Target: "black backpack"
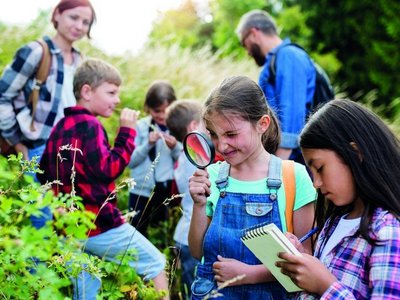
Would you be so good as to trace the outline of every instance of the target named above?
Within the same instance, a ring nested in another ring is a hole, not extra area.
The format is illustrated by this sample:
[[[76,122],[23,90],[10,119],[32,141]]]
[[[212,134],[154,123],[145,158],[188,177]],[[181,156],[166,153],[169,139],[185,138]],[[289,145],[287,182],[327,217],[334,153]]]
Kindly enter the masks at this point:
[[[321,105],[333,99],[334,99],[334,91],[332,86],[326,73],[321,66],[316,63],[310,58],[316,70],[316,76],[315,89],[313,99],[311,106],[307,104],[307,109],[311,111],[312,110],[319,105]],[[279,51],[277,51],[272,55],[269,66],[269,73],[270,75],[268,80],[270,84],[275,84],[276,68],[276,56]],[[281,49],[286,46],[294,46],[299,48],[306,52],[302,47],[297,44],[293,43],[289,43],[278,49]]]

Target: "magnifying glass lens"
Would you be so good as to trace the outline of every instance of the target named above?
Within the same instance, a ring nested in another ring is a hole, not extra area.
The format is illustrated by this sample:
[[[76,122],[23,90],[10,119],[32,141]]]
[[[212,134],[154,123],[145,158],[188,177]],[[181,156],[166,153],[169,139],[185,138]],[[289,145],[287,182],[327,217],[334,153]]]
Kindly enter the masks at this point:
[[[215,154],[214,146],[207,136],[199,132],[191,132],[185,137],[184,144],[184,150],[186,155],[190,162],[199,168],[203,168],[203,169],[213,162]]]

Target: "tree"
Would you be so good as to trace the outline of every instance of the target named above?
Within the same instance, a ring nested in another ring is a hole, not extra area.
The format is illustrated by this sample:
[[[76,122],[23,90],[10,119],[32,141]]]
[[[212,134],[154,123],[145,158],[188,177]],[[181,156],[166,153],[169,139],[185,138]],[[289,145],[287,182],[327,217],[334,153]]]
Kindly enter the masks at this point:
[[[152,31],[149,36],[148,46],[156,46],[161,44],[167,46],[178,44],[183,48],[197,48],[204,45],[206,41],[202,39],[203,33],[206,32],[206,24],[202,22],[199,16],[198,16],[196,8],[194,4],[191,0],[187,0],[181,7],[177,9],[169,10],[163,14],[160,14],[158,19],[154,22]]]
[[[197,48],[209,45],[211,50],[220,57],[235,57],[238,59],[249,59],[246,52],[241,46],[235,30],[241,16],[250,10],[255,9],[262,9],[269,12],[276,19],[281,35],[284,37],[288,36],[308,50],[316,50],[309,47],[312,34],[312,30],[306,25],[307,15],[301,11],[299,5],[295,5],[288,0],[284,1],[244,0],[214,0],[209,2],[210,8],[211,20],[207,21],[201,17],[202,13],[194,4],[192,0],[187,0],[183,6],[175,10],[171,10],[160,16],[159,20],[154,25],[153,30],[150,36],[150,45],[156,45],[162,43],[169,46],[177,42],[182,48]],[[321,55],[317,51],[313,51],[309,54],[332,76],[340,68],[340,64],[336,58],[334,52],[325,53]]]
[[[375,105],[385,106],[387,116],[393,116],[393,108],[390,104],[396,99],[400,98],[400,86],[396,83],[400,81],[400,74],[398,70],[400,63],[400,54],[398,50],[398,46],[400,39],[400,20],[396,14],[400,9],[400,2],[396,0],[368,0],[364,1],[348,0],[331,1],[327,0],[316,1],[308,0],[296,1],[309,16],[307,23],[313,30],[310,46],[323,52],[328,51],[336,51],[337,57],[343,65],[337,76],[337,82],[346,87],[347,92],[355,98],[376,88],[377,94]]]

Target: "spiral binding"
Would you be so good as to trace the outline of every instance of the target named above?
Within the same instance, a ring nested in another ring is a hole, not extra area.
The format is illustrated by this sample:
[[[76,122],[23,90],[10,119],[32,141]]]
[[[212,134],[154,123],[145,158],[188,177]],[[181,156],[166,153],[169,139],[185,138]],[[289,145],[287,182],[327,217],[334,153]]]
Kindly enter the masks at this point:
[[[264,231],[264,226],[266,225],[259,226],[261,225],[254,225],[254,226],[247,228],[243,234],[241,238],[243,240],[247,240],[268,234],[268,232]]]

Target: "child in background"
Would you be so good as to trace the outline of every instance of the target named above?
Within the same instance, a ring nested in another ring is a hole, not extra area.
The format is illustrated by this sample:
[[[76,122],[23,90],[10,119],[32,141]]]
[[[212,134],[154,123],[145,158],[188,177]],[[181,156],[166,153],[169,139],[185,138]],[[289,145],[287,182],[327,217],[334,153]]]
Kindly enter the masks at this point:
[[[188,236],[193,207],[193,201],[189,192],[189,178],[197,168],[186,158],[185,152],[181,151],[176,168],[174,171],[174,178],[177,185],[178,192],[184,195],[181,201],[182,211],[182,215],[177,224],[173,237],[177,248],[182,270],[182,279],[181,286],[183,291],[184,299],[190,299],[191,295],[191,286],[194,280],[195,267],[199,261],[193,257],[190,253],[188,245]],[[188,132],[201,129],[201,118],[202,104],[194,100],[178,100],[169,106],[167,110],[167,117],[166,122],[171,134],[181,143]]]
[[[173,176],[173,168],[174,164],[181,152],[182,148],[181,143],[177,142],[176,138],[170,135],[166,125],[166,109],[176,98],[174,88],[166,81],[154,81],[147,92],[144,105],[144,109],[150,115],[139,120],[137,124],[137,135],[135,139],[136,148],[133,152],[129,165],[131,169],[131,176],[136,182],[136,187],[130,191],[129,204],[129,210],[136,212],[131,222],[143,235],[147,236],[147,228],[149,224],[156,225],[167,220],[168,216],[168,207],[163,204],[167,198],[171,197],[171,187]]]
[[[130,264],[140,274],[146,279],[153,279],[156,289],[168,290],[168,283],[164,272],[165,258],[155,247],[132,226],[125,222],[117,206],[117,200],[115,194],[115,181],[127,166],[134,147],[135,128],[137,116],[137,112],[126,108],[122,110],[120,118],[120,129],[115,141],[115,147],[111,149],[105,130],[95,116],[110,117],[119,101],[119,87],[121,83],[119,72],[112,66],[100,60],[91,59],[86,61],[77,69],[73,84],[75,96],[78,101],[77,106],[66,108],[64,112],[65,117],[59,121],[52,131],[40,163],[40,168],[45,172],[37,175],[42,184],[58,180],[63,184],[53,186],[54,192],[69,193],[75,188],[76,195],[81,197],[86,209],[96,214],[95,224],[96,228],[88,233],[88,238],[85,242],[85,251],[109,261],[118,261],[116,257],[131,249],[135,249],[137,256]],[[79,277],[74,288],[74,299],[95,299],[101,283],[85,273],[83,277]],[[75,171],[74,186],[70,179],[73,166]]]
[[[287,295],[285,290],[255,256],[240,240],[243,230],[256,225],[275,223],[282,231],[286,232],[286,221],[285,216],[286,198],[281,176],[282,172],[281,159],[273,155],[280,142],[280,130],[276,117],[267,104],[264,94],[255,82],[244,76],[238,76],[225,79],[220,86],[213,90],[205,103],[203,119],[215,148],[224,158],[225,162],[210,165],[206,170],[197,169],[189,181],[189,189],[194,202],[189,237],[189,245],[192,255],[197,258],[203,257],[202,263],[197,266],[196,278],[192,286],[192,299],[201,299],[222,284],[230,284],[219,292],[227,299],[285,299]],[[295,173],[296,187],[293,219],[294,233],[299,237],[311,230],[314,214],[314,202],[316,193],[305,167],[295,162]],[[312,250],[309,240],[305,246]]]
[[[333,100],[325,105],[312,115],[300,136],[300,144],[305,160],[313,175],[314,185],[318,190],[316,217],[317,225],[320,230],[314,253],[315,257],[305,254],[300,257],[287,254],[279,255],[286,260],[277,263],[285,274],[289,275],[296,284],[305,289],[297,298],[302,299],[400,299],[400,199],[400,186],[398,180],[400,176],[400,142],[379,117],[359,104],[346,100]],[[289,236],[298,249],[302,251],[296,237]]]

